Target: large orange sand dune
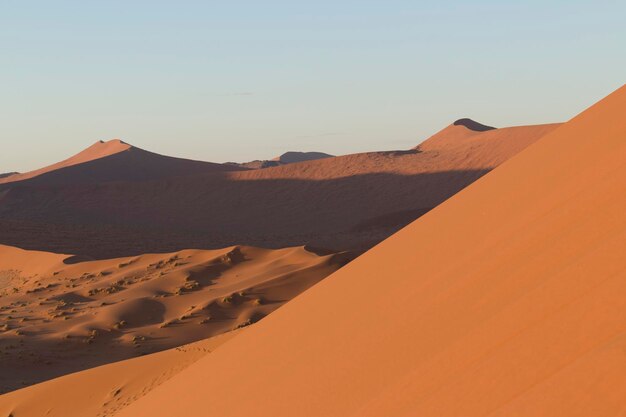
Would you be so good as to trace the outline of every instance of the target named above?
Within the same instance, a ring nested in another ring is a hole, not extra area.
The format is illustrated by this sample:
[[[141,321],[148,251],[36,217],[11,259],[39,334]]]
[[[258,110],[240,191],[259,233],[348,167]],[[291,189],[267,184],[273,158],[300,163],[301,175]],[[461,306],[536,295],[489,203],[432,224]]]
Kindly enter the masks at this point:
[[[119,413],[119,417],[193,416],[438,416],[572,416],[623,416],[626,408],[626,159],[626,86],[550,134],[468,188],[316,286],[263,321],[250,328]]]

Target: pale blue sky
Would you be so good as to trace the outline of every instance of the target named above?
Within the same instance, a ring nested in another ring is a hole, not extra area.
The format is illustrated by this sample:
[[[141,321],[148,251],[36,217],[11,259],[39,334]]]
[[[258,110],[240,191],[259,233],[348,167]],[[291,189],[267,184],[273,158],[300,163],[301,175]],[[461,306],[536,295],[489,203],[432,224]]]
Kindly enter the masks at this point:
[[[626,82],[626,1],[616,1],[340,1],[88,1],[54,1],[0,0],[0,172],[32,169],[61,159],[100,139],[121,138],[137,146],[160,153],[219,162],[272,157],[288,150],[317,150],[336,154],[411,147],[459,117],[469,117],[496,126],[539,123],[566,120]]]

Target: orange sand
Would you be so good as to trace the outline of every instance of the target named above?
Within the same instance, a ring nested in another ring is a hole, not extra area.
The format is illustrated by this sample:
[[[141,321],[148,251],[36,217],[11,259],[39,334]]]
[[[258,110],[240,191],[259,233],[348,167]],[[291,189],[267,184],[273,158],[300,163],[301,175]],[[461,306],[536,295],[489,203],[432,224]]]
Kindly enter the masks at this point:
[[[246,247],[235,247],[212,251],[188,250],[167,254],[152,254],[126,258],[74,263],[80,259],[63,255],[27,251],[0,245],[0,391],[7,391],[72,372],[111,362],[171,348],[247,326],[259,320],[345,264],[351,257],[347,254],[318,255],[300,247],[275,250]]]
[[[257,325],[253,326],[119,413],[118,417],[195,416],[435,416],[439,417],[518,416],[622,416],[626,405],[626,207],[626,86],[551,133],[462,192],[305,293]]]

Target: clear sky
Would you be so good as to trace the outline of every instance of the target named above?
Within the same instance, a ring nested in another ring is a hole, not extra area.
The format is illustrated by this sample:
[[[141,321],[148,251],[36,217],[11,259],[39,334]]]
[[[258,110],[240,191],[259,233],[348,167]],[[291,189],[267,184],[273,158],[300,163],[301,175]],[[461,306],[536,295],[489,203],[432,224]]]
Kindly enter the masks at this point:
[[[228,1],[90,0],[62,1],[0,0],[0,172],[29,170],[64,158],[101,139],[120,138],[137,146],[160,153],[219,162],[269,158],[288,150],[318,150],[336,154],[411,147],[457,118],[468,117],[496,126],[552,122],[568,119],[623,84],[626,78],[626,1],[408,1],[392,0],[324,1]]]

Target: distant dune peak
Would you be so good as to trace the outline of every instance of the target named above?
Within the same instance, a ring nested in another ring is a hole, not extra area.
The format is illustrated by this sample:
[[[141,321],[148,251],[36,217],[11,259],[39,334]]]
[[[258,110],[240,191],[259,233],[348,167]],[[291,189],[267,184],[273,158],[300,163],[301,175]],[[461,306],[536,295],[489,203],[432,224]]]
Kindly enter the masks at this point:
[[[471,130],[480,132],[497,129],[494,127],[482,124],[473,120],[469,118],[462,118],[455,121],[452,125],[459,126],[463,126]]]
[[[141,181],[226,171],[241,170],[242,168],[208,162],[171,157],[157,154],[131,145],[119,139],[99,140],[80,152],[69,158],[62,161],[34,171],[4,177],[0,176],[0,185],[38,178],[38,184],[75,185],[79,183],[88,183],[118,181]]]

